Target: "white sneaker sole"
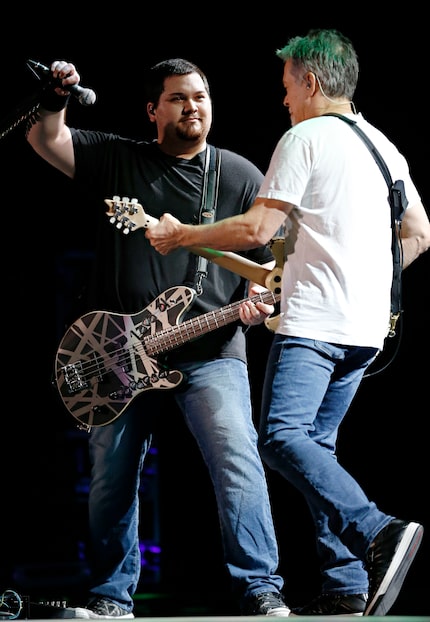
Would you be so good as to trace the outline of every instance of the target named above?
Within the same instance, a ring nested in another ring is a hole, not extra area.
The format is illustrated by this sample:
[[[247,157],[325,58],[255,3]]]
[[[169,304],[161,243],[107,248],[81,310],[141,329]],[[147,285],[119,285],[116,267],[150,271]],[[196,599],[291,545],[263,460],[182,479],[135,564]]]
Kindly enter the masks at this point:
[[[410,522],[406,528],[404,533],[386,573],[377,591],[372,599],[368,604],[364,613],[365,616],[385,616],[395,602],[400,591],[410,566],[418,550],[423,534],[423,528],[419,523]]]
[[[134,619],[133,613],[125,614],[121,616],[115,616],[101,615],[97,614],[91,610],[82,607],[72,608],[68,607],[61,610],[56,619]]]

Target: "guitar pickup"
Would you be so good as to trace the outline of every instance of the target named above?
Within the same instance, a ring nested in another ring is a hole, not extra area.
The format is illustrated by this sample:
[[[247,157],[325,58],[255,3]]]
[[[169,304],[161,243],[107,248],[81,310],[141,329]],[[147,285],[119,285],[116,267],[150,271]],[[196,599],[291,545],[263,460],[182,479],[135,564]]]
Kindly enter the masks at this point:
[[[64,379],[67,385],[69,392],[71,395],[90,387],[88,381],[84,380],[83,377],[82,363],[79,360],[77,363],[69,364],[61,368],[64,375]]]

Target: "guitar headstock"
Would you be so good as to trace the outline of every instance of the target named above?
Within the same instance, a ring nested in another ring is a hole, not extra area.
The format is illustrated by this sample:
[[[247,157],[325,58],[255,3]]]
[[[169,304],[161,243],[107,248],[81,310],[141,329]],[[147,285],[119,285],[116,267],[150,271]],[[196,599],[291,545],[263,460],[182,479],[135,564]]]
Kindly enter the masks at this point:
[[[109,209],[106,213],[110,218],[110,222],[126,234],[139,228],[147,228],[158,220],[146,214],[141,204],[139,204],[136,198],[129,199],[128,197],[121,198],[114,195],[112,199],[105,199],[105,203],[108,205]]]

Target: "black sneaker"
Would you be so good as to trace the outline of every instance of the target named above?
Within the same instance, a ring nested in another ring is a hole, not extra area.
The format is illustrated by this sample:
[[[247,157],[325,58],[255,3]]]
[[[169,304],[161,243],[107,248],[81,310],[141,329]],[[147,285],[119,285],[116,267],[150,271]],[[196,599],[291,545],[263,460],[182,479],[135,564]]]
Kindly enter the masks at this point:
[[[315,615],[338,616],[363,616],[366,606],[367,594],[356,594],[352,595],[344,594],[323,594],[313,600],[307,605],[293,610],[290,616],[311,616]]]
[[[85,608],[84,607],[70,608],[70,607],[62,609],[60,613],[57,617],[63,619],[96,619],[100,618],[123,619],[133,619],[134,617],[133,613],[129,612],[107,599],[99,597],[96,597],[91,599]]]
[[[252,596],[248,598],[243,615],[252,616],[250,615],[288,617],[290,614],[290,610],[286,605],[280,593],[274,592],[264,592]]]
[[[394,603],[399,593],[407,573],[420,545],[423,534],[423,528],[420,524],[413,522],[406,522],[395,518],[379,533],[367,552],[366,567],[369,577],[369,599],[364,615],[382,616],[386,615]]]

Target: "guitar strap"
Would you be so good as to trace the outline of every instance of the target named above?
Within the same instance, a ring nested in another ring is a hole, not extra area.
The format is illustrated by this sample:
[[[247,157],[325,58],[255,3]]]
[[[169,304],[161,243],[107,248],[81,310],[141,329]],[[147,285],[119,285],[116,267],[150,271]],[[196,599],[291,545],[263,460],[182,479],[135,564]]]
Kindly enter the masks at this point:
[[[346,122],[364,142],[374,158],[380,169],[384,177],[388,187],[389,192],[388,199],[390,205],[391,211],[392,245],[393,265],[393,279],[391,291],[391,307],[389,336],[393,337],[395,334],[396,323],[401,313],[401,281],[402,265],[400,232],[402,219],[408,203],[405,192],[403,180],[398,180],[393,183],[391,175],[387,166],[384,160],[372,142],[354,120],[340,114],[334,113],[328,113],[322,116],[335,116]]]
[[[201,205],[199,215],[199,223],[204,224],[210,224],[214,222],[215,218],[218,195],[221,155],[220,150],[211,145],[207,145],[206,151],[205,168],[202,193]],[[202,279],[207,277],[207,269],[208,259],[200,255],[197,260],[197,264],[194,287],[198,296],[203,293]]]

